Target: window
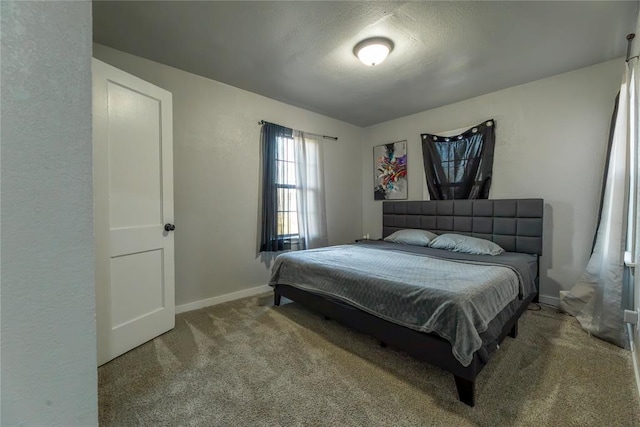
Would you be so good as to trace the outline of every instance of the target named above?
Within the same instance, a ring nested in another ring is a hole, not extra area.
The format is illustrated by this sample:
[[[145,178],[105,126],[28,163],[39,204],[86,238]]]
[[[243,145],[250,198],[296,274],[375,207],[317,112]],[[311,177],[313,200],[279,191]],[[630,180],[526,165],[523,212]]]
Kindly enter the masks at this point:
[[[629,198],[628,202],[629,206],[627,217],[628,218],[627,231],[627,239],[625,257],[625,263],[631,264],[636,262],[636,234],[639,232],[636,230],[637,212],[637,203],[636,198],[638,189],[637,184],[638,159],[636,151],[638,147],[636,143],[638,136],[638,121],[634,119],[629,119],[627,127],[630,141],[634,141],[629,146]],[[631,75],[628,83],[629,89],[625,81],[622,86],[621,91],[626,90],[632,94],[637,93],[635,73],[637,72],[636,68],[632,68],[630,72]],[[630,101],[628,107],[629,108],[628,117],[633,118],[638,118],[637,106],[638,100]],[[631,258],[632,262],[627,262],[627,258]]]
[[[293,138],[285,137],[277,137],[276,162],[276,177],[275,186],[277,190],[277,235],[279,239],[287,240],[294,245],[299,235],[297,203],[297,175],[294,148],[294,142]]]
[[[274,252],[286,250],[299,250],[327,246],[326,213],[324,196],[323,159],[323,151],[317,137],[264,121],[262,131],[262,191],[260,252]]]
[[[426,181],[430,199],[434,200],[453,199],[471,199],[488,198],[491,181],[493,157],[495,141],[495,121],[489,120],[457,135],[447,136],[428,134],[421,134]]]

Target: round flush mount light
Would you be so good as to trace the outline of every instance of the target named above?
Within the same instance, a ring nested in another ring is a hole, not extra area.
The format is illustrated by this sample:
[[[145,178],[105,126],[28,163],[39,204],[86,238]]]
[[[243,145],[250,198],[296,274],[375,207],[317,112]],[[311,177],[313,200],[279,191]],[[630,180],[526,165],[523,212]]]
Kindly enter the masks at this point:
[[[381,37],[372,38],[366,39],[358,43],[354,48],[353,52],[365,65],[372,66],[382,63],[393,49],[393,42],[389,39]]]

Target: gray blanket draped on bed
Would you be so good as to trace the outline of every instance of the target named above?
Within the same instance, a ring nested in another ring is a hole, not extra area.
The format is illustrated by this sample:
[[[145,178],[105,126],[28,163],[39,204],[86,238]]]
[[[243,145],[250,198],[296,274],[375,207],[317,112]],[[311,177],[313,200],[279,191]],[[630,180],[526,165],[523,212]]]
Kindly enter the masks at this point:
[[[389,321],[419,331],[436,333],[451,343],[454,356],[465,367],[471,363],[474,353],[483,346],[481,334],[486,331],[491,321],[511,302],[536,291],[528,255],[507,253],[497,256],[469,255],[434,249],[407,246],[384,242],[372,242],[367,244],[345,245],[281,254],[274,263],[270,285],[283,284],[335,298]]]

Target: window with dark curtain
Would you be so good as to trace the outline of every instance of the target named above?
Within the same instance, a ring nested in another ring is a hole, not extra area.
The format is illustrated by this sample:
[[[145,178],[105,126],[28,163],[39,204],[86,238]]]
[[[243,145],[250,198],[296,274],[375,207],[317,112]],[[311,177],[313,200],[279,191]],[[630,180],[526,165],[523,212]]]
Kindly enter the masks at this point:
[[[293,133],[292,129],[270,123],[264,123],[262,129],[262,170],[263,174],[262,187],[262,223],[260,252],[271,252],[295,249],[298,241],[298,221],[296,199],[297,180],[295,165]]]
[[[428,190],[432,200],[462,199],[488,199],[490,189],[495,141],[495,120],[488,120],[458,135],[450,136],[443,136],[431,134],[421,134],[424,166]]]

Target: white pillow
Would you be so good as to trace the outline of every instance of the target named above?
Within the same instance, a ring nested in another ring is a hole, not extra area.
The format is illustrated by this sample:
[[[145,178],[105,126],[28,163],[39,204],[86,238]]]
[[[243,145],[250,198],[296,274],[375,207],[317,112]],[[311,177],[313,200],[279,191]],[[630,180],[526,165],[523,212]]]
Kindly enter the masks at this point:
[[[428,246],[430,242],[438,236],[433,233],[426,230],[414,229],[404,229],[395,232],[388,236],[384,238],[385,241],[409,245],[424,246]]]
[[[488,255],[498,255],[505,250],[495,243],[485,239],[477,238],[463,235],[453,234],[443,234],[429,242],[429,247],[433,248],[450,250],[455,252],[459,252],[471,254]]]

